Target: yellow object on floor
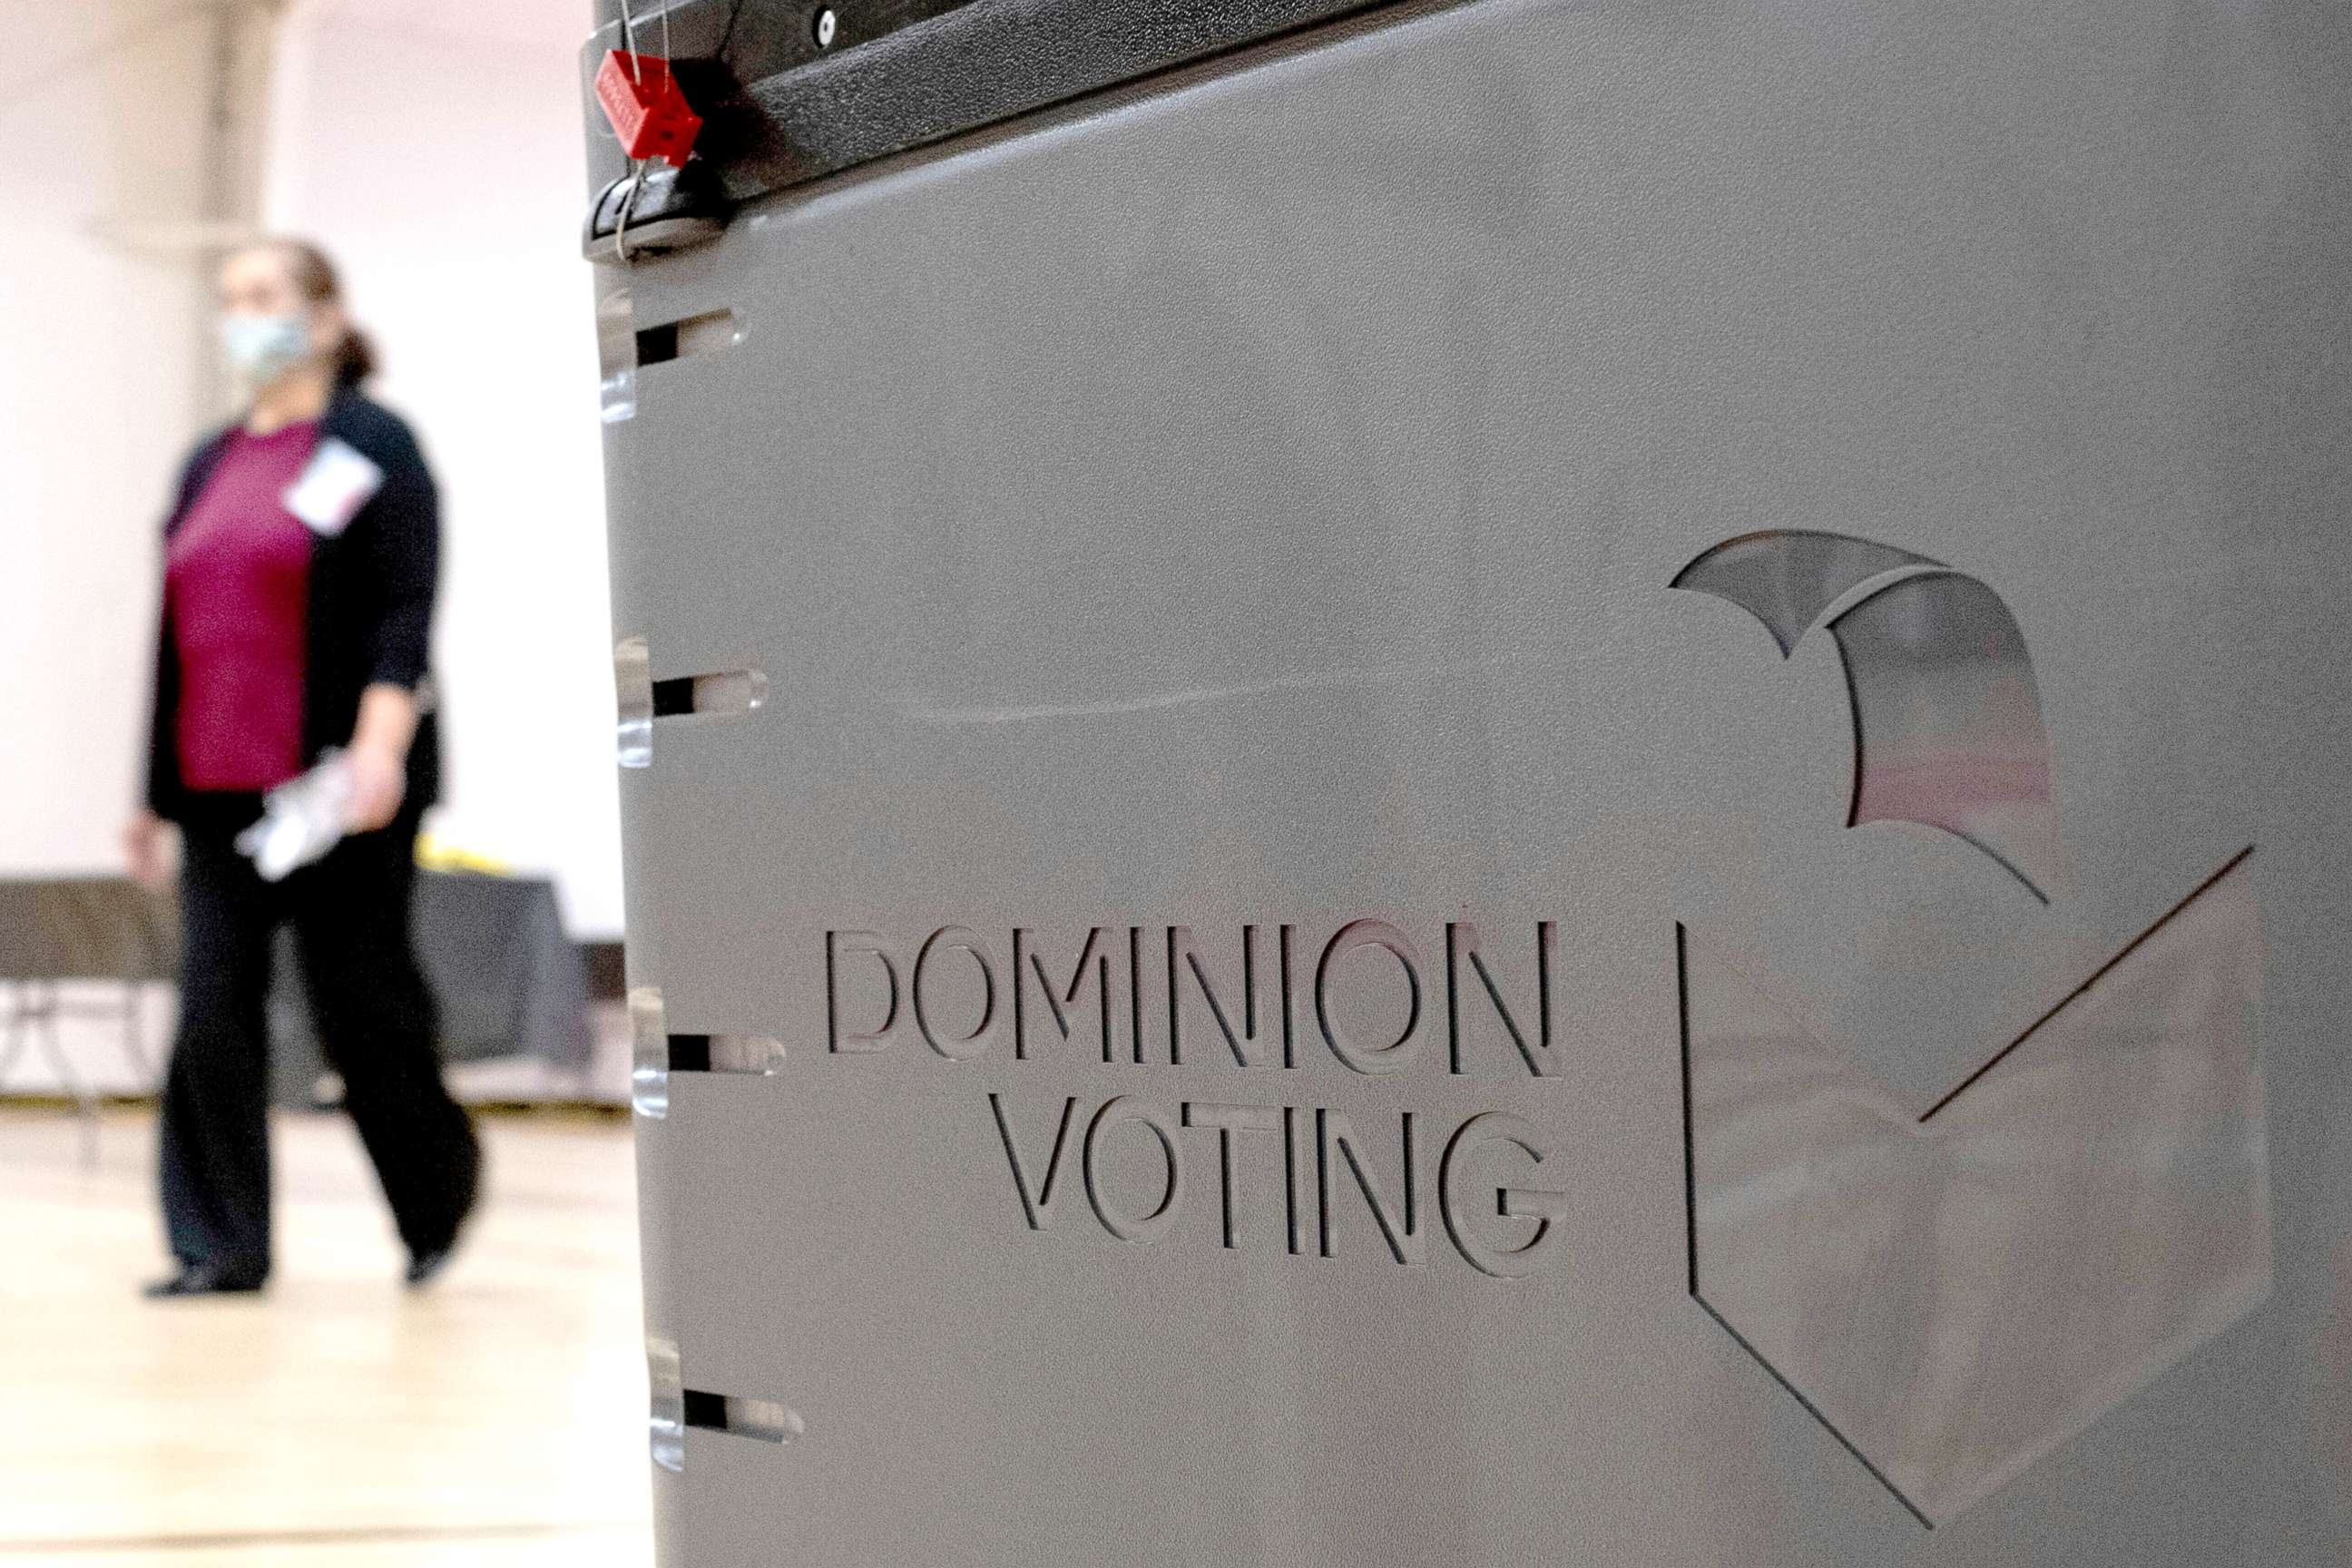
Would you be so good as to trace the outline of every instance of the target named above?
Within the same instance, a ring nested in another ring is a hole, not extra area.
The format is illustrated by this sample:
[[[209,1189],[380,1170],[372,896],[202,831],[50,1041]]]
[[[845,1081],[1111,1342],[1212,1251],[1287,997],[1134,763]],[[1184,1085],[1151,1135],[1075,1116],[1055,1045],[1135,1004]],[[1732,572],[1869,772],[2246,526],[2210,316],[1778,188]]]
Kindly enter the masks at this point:
[[[415,856],[416,864],[424,869],[445,872],[502,876],[513,874],[513,868],[510,862],[455,844],[427,831],[417,837]]]

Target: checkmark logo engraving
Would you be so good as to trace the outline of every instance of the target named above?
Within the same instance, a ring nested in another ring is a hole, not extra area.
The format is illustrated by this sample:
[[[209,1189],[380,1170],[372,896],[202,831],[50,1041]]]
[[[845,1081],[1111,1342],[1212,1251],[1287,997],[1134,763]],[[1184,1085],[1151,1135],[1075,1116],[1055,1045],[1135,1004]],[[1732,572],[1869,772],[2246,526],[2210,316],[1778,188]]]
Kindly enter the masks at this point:
[[[1874,1077],[1807,1027],[1793,988],[1766,982],[1677,925],[1690,1296],[1925,1526],[1949,1519],[2079,1433],[2267,1299],[2273,1277],[2260,1028],[2263,951],[2248,847],[2221,866],[1915,1119]],[[1849,827],[1906,822],[1951,834],[1992,858],[2046,907],[2072,880],[2057,823],[2054,763],[2024,634],[2007,604],[1985,582],[1905,549],[1832,532],[1770,530],[1727,540],[1689,561],[1670,584],[1737,605],[1763,625],[1784,660],[1817,625],[1833,638],[1850,698],[1853,748]]]
[[[2268,1298],[2273,1280],[2263,1085],[2258,1043],[2263,961],[2261,921],[2245,851],[2213,874],[1919,1119],[1852,1059],[1817,1040],[1769,988],[1679,928],[1691,1296],[1926,1525],[1948,1520],[2074,1436]]]
[[[2023,634],[2009,606],[1986,583],[1932,559],[1878,542],[1830,532],[1782,530],[1739,536],[1711,548],[1686,564],[1669,585],[1737,605],[1763,625],[1784,660],[1815,625],[1827,627],[1845,678],[1853,731],[1853,773],[1847,826],[1907,822],[1950,834],[1988,856],[2045,905],[2068,879],[2058,829],[2052,758],[2036,679]]]

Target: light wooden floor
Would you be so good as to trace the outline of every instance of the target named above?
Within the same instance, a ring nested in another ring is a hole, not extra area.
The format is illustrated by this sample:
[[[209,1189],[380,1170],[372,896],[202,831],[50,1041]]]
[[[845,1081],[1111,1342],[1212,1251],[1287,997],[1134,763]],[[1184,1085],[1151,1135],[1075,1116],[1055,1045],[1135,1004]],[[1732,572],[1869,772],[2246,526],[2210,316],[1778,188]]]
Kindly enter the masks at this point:
[[[629,1137],[626,1123],[587,1119],[488,1118],[490,1196],[457,1263],[430,1291],[409,1296],[396,1283],[403,1256],[347,1122],[338,1117],[282,1119],[276,1126],[278,1258],[270,1292],[259,1299],[153,1305],[136,1299],[136,1285],[163,1268],[152,1191],[152,1117],[121,1111],[105,1121],[97,1170],[79,1166],[73,1122],[59,1111],[0,1109],[0,1568],[49,1562],[73,1568],[425,1568],[650,1564],[644,1376]]]

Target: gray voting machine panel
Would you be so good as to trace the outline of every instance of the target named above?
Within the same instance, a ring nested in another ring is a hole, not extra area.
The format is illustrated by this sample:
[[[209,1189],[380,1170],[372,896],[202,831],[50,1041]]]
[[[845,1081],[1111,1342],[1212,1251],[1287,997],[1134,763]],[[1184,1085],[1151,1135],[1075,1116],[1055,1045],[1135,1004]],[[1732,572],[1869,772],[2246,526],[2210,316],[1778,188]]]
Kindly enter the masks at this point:
[[[765,40],[709,114],[729,218],[710,242],[600,263],[655,1486],[665,1563],[1978,1568],[2336,1568],[2352,1559],[2352,1052],[2347,1049],[2347,829],[2352,52],[2331,6],[2046,0],[1233,6],[1236,26],[1110,33],[1133,5],[844,5],[824,48],[785,47],[818,7],[680,5],[677,56]],[[794,128],[865,106],[902,118],[796,164]],[[931,69],[956,27],[965,97],[839,84]],[[1016,52],[1040,79],[984,91]],[[599,121],[599,182],[627,174]]]

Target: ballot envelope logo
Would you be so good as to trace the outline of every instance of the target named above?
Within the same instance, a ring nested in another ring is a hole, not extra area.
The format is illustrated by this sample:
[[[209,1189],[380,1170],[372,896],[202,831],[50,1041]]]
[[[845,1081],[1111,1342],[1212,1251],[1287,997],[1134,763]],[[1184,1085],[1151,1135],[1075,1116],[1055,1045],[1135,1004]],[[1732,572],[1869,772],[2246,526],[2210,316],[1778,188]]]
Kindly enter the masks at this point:
[[[1691,1296],[1925,1526],[1949,1520],[2091,1426],[2268,1298],[2273,1270],[2259,1027],[2263,944],[2246,847],[2220,866],[2184,867],[2180,900],[2112,951],[2020,1034],[1989,1040],[1979,1062],[1921,1115],[1808,1026],[1792,990],[1724,955],[1703,931],[1678,925]],[[2025,640],[2009,606],[1981,580],[1908,552],[1841,534],[1779,531],[1734,538],[1693,559],[1671,584],[1729,603],[1762,622],[1786,659],[1816,626],[1833,638],[1852,700],[1855,750],[1848,827],[1906,821],[1958,837],[2008,872],[2025,914],[2067,896],[2050,747]]]

